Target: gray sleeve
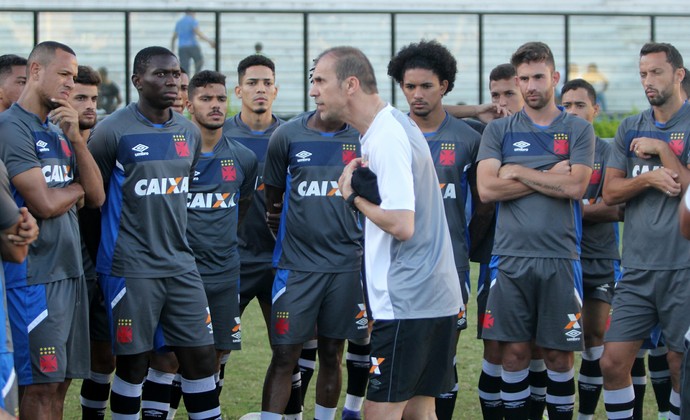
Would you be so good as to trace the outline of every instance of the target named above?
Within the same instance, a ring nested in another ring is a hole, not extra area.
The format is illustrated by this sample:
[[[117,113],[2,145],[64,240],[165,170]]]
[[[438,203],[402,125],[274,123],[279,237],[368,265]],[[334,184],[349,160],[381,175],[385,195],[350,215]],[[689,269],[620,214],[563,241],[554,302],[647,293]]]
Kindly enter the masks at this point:
[[[18,208],[11,194],[9,178],[4,164],[0,160],[0,230],[4,230],[14,225],[18,220]]]
[[[19,122],[14,122],[5,120],[0,127],[0,158],[5,164],[9,178],[11,179],[15,176],[33,168],[40,168],[41,165],[32,140],[33,138],[31,131]]]
[[[491,158],[496,159],[502,162],[502,143],[503,135],[499,124],[500,120],[496,120],[491,122],[485,129],[482,136],[477,156],[477,162]]]
[[[595,137],[592,125],[586,122],[585,124],[578,126],[579,133],[572,133],[576,135],[571,150],[569,159],[571,164],[580,164],[585,165],[591,168],[593,166],[595,146]]]
[[[288,125],[282,125],[271,136],[269,142],[265,160],[263,178],[265,183],[269,185],[281,188],[286,188],[287,171],[289,164],[289,136],[282,134],[287,131]]]
[[[109,181],[116,161],[118,142],[118,135],[116,131],[111,129],[103,122],[92,131],[88,145],[89,150],[100,170],[103,180],[106,185]]]

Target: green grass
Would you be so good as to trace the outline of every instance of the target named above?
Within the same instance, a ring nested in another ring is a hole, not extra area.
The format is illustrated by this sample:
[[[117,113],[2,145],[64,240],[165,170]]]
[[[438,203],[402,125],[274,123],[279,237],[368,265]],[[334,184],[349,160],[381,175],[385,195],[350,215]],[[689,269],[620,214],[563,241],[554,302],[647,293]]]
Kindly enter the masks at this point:
[[[265,374],[271,355],[266,332],[266,328],[258,306],[254,300],[248,307],[242,319],[243,343],[243,350],[231,354],[225,374],[225,384],[221,398],[222,411],[224,419],[235,420],[249,412],[261,411],[261,393]],[[481,411],[479,406],[476,388],[481,366],[482,345],[480,340],[476,340],[476,307],[472,297],[468,314],[468,329],[462,333],[458,346],[458,356],[459,394],[454,419],[471,420],[481,419]],[[75,381],[70,388],[66,402],[65,419],[80,419],[79,392],[81,381]],[[657,419],[656,405],[650,383],[648,383],[645,405],[645,419]],[[314,394],[315,376],[310,385],[306,403],[304,419],[312,419],[314,410]],[[599,402],[596,419],[606,419],[602,401]],[[176,418],[186,419],[186,411],[181,407]],[[471,279],[476,280],[477,268],[473,265]],[[344,403],[345,386],[344,385],[339,409]],[[346,384],[346,370],[343,366],[343,384]],[[576,372],[579,366],[579,357],[576,357]]]

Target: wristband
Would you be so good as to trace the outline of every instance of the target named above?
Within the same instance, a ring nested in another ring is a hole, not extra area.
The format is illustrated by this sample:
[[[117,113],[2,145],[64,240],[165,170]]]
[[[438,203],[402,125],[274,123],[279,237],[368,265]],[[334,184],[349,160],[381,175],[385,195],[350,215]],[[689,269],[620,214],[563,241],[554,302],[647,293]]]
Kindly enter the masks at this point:
[[[351,207],[353,211],[358,211],[358,209],[355,204],[355,199],[360,195],[353,191],[347,199],[345,200],[347,204]]]

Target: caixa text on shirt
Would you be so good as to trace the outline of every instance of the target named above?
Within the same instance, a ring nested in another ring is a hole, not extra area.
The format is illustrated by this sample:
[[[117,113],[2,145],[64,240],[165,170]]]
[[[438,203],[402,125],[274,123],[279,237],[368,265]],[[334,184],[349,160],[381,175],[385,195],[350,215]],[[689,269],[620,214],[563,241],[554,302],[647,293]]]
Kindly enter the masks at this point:
[[[138,196],[161,195],[166,195],[188,193],[189,189],[189,177],[178,177],[174,178],[163,178],[141,179],[136,182],[134,187],[134,191]]]
[[[52,183],[58,182],[58,183],[71,181],[73,178],[73,176],[70,165],[48,165],[41,168],[43,174],[46,182],[49,186]]]
[[[662,166],[660,165],[634,165],[633,169],[632,170],[632,177],[636,177],[644,173],[662,168]]]

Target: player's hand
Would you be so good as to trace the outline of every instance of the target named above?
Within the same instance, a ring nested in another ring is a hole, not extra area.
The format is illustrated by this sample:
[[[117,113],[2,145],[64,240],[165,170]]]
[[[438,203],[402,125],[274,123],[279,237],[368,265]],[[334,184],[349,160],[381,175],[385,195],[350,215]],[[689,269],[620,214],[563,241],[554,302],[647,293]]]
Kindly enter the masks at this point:
[[[78,112],[66,100],[62,99],[51,98],[51,101],[59,105],[48,114],[48,117],[52,123],[60,127],[63,132],[72,144],[80,143],[86,144],[86,139],[82,138],[79,128]]]
[[[648,159],[655,155],[659,155],[661,152],[661,147],[667,147],[665,142],[659,140],[646,137],[640,137],[633,139],[630,145],[630,150],[634,152],[637,157],[644,159]]]
[[[493,103],[484,104],[476,105],[476,115],[479,120],[486,124],[490,122],[495,119],[501,118],[510,115],[509,111],[505,108]]]
[[[347,199],[353,192],[351,185],[352,173],[360,166],[362,166],[362,158],[356,158],[351,161],[344,169],[338,181],[338,187],[343,199]]]
[[[277,236],[279,229],[280,225],[281,213],[274,213],[266,212],[266,221],[270,231],[273,233],[274,237]]]
[[[29,245],[38,238],[40,229],[39,228],[36,220],[26,207],[22,207],[20,210],[20,219],[17,234],[9,234],[8,238],[13,245],[20,246]]]
[[[663,193],[671,197],[677,197],[681,192],[681,184],[677,181],[679,176],[677,173],[670,169],[662,167],[660,168],[646,173],[652,186]]]
[[[555,164],[552,168],[545,172],[563,174],[567,175],[571,173],[571,166],[568,160],[563,160]]]

